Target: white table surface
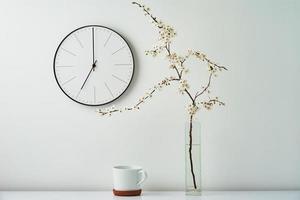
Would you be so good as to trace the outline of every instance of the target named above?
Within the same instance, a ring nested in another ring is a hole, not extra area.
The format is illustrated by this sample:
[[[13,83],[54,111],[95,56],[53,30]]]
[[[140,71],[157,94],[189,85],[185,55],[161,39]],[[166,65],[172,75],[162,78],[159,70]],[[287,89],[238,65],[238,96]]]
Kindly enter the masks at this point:
[[[238,191],[240,192],[233,191],[211,192],[203,192],[202,196],[185,196],[184,192],[143,192],[142,196],[136,197],[117,197],[112,195],[112,192],[108,191],[99,192],[97,191],[0,191],[0,200],[111,200],[153,200],[300,200],[300,191],[244,191]]]

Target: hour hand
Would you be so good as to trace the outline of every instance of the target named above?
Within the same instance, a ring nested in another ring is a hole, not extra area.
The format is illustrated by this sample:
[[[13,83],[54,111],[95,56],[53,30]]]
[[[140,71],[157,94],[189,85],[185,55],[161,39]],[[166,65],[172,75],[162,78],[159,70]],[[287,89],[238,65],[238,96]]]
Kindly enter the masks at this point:
[[[92,66],[84,82],[81,87],[81,91],[82,90],[91,73],[91,72],[95,70],[96,66],[97,59],[92,65]]]

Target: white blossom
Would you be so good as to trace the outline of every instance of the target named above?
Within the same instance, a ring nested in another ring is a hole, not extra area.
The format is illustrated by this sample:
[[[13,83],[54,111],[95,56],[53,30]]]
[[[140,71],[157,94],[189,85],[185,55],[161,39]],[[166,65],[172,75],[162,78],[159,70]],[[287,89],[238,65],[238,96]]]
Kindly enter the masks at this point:
[[[184,94],[182,93],[186,92],[184,91],[190,88],[189,87],[187,80],[180,80],[179,83],[179,89],[180,93]]]
[[[192,103],[193,104],[189,104],[188,107],[188,111],[189,115],[195,115],[199,108],[198,106]]]

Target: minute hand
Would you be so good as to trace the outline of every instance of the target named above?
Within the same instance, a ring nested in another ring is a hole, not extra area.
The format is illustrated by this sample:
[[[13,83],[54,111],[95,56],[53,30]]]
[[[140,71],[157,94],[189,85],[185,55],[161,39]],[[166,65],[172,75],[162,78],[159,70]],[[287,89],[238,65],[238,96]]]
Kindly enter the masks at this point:
[[[93,61],[92,62],[94,65],[95,61],[95,49],[94,42],[95,44],[94,39],[95,41],[94,32],[94,26],[92,29],[92,47]],[[93,70],[94,72],[94,69]]]
[[[95,69],[97,60],[93,63],[92,67],[89,72],[84,82],[81,87],[81,91],[82,90],[84,86],[92,71]]]

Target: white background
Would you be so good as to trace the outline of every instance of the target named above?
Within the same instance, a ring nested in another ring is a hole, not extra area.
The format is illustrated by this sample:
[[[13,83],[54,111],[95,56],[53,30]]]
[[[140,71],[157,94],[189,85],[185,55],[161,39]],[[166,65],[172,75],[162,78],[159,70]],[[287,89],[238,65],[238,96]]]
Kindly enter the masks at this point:
[[[86,107],[72,102],[60,90],[55,81],[52,66],[54,53],[59,43],[66,34],[81,26],[89,24],[98,24],[111,27],[125,36],[132,46],[136,61],[136,73],[131,87],[115,105],[132,105],[150,87],[163,78],[172,73],[163,57],[153,58],[144,56],[144,50],[149,49],[157,38],[156,30],[140,10],[128,1],[120,0],[91,0],[7,1],[1,0],[0,5],[0,70],[0,189],[112,189],[111,167],[116,164],[137,164],[142,166],[149,172],[149,180],[145,185],[145,189],[184,189],[184,124],[187,118],[186,110],[187,98],[179,94],[176,84],[160,92],[138,112],[118,114],[111,117],[101,117],[94,112],[96,108]],[[211,58],[228,67],[229,71],[220,75],[214,84],[213,93],[221,97],[227,104],[210,112],[201,111],[197,119],[202,122],[203,166],[202,177],[204,189],[217,190],[229,190],[300,189],[300,108],[299,104],[300,42],[300,2],[295,0],[279,1],[263,0],[197,1],[156,0],[144,2],[152,8],[154,14],[173,26],[178,33],[173,46],[178,52],[185,53],[187,49],[202,50]],[[205,66],[190,62],[192,78],[190,83],[200,85],[198,80],[205,77],[198,73],[200,68]]]

